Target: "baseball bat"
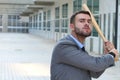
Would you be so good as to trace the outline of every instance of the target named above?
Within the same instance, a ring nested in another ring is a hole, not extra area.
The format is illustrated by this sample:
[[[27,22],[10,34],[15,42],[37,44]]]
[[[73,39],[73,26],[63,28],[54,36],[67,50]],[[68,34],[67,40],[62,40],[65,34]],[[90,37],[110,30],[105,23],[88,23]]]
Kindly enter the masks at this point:
[[[89,12],[91,16],[92,22],[93,25],[96,30],[99,34],[100,36],[103,40],[104,41],[106,42],[107,40],[103,34],[101,30],[94,17],[89,9],[86,4],[82,4],[84,5],[81,7],[85,8],[83,9]]]
[[[97,31],[102,39],[103,39],[104,42],[108,41],[107,40],[103,34],[101,30],[94,17],[89,9],[86,4],[83,4],[82,6],[84,10],[88,11],[90,13],[92,21],[92,23],[94,27]],[[118,58],[116,56],[115,61],[118,61]]]

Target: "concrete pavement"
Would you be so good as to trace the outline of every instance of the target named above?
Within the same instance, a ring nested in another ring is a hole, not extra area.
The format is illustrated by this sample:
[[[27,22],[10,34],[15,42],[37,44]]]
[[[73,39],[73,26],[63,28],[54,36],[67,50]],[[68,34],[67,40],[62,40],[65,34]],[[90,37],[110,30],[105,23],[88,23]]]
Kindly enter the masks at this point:
[[[55,44],[55,42],[41,38],[40,37],[29,34],[7,33],[0,33],[0,80],[51,80],[49,79],[50,75],[50,71],[49,67],[50,67],[51,56],[52,50]],[[119,72],[120,70],[120,62],[116,62],[116,66],[108,69],[105,72],[101,77],[97,79],[92,79],[95,80],[120,80]]]
[[[52,41],[50,41],[40,38],[36,36],[26,34],[22,34],[4,33],[0,33],[0,80],[49,80],[49,75],[50,77],[49,70],[49,66],[51,54],[51,51],[53,47]]]

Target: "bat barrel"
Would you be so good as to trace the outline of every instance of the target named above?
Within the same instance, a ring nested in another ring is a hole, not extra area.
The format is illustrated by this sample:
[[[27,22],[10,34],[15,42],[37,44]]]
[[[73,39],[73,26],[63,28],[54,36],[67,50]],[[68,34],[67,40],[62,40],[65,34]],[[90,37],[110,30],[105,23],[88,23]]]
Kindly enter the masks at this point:
[[[85,8],[83,9],[89,12],[91,16],[92,22],[93,25],[95,29],[96,29],[100,36],[103,40],[104,41],[106,42],[107,40],[103,34],[101,30],[94,17],[85,3],[84,5],[83,3],[82,7]]]

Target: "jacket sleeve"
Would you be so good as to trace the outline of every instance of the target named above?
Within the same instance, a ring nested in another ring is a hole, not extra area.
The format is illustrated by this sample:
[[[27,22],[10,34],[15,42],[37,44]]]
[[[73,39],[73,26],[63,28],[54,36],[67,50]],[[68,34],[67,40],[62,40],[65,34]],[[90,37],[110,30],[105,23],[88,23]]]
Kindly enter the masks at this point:
[[[59,63],[67,64],[72,66],[80,68],[94,72],[99,72],[104,70],[114,64],[114,60],[110,54],[107,54],[101,57],[95,57],[90,55],[86,52],[83,51],[79,49],[74,46],[66,45],[60,45],[58,49],[57,48],[57,52],[59,55]]]
[[[103,74],[105,70],[98,72],[94,72],[90,71],[90,75],[94,78],[98,78],[99,77]]]

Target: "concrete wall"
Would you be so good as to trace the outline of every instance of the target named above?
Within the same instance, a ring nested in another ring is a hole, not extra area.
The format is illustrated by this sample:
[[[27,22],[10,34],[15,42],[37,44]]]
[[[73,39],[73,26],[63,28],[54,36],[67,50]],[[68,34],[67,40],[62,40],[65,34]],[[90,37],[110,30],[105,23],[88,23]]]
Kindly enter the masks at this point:
[[[24,10],[26,5],[24,4],[14,5],[16,4],[9,5],[11,4],[0,4],[0,14],[19,14]]]
[[[2,3],[14,4],[33,4],[33,0],[0,0],[0,3],[4,4]]]
[[[120,6],[119,4],[118,13],[119,11],[118,16],[118,36],[117,34],[118,39],[117,42],[118,40],[117,44],[118,42],[117,47],[120,52]]]
[[[99,11],[100,9],[100,14],[107,13],[111,12],[111,13],[115,12],[115,7],[116,5],[115,4],[116,0],[99,0],[99,4],[100,6]]]

